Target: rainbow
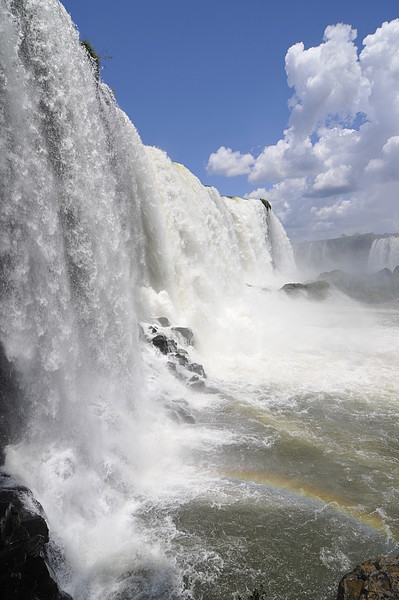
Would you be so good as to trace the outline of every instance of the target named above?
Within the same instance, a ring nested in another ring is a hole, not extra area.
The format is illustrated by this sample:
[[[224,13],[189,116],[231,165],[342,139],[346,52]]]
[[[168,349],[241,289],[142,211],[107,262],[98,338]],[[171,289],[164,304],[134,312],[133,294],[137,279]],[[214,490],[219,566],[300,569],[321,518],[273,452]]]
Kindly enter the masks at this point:
[[[383,532],[386,536],[389,532],[389,535],[394,542],[399,541],[399,532],[395,532],[387,526],[382,517],[377,511],[368,514],[364,509],[358,506],[351,506],[342,498],[327,491],[298,482],[289,477],[281,475],[250,470],[228,470],[223,472],[222,476],[226,478],[242,482],[243,481],[249,482],[288,492],[301,498],[306,498],[310,499],[314,502],[326,505],[350,518],[379,532]]]

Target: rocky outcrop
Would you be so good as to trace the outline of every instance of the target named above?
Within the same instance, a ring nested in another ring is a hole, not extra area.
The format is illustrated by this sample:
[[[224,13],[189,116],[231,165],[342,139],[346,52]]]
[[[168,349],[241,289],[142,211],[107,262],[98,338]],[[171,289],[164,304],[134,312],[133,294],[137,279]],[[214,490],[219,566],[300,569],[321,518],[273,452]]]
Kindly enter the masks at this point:
[[[368,560],[343,577],[339,584],[337,600],[388,600],[399,599],[399,557],[379,557],[372,560]]]
[[[68,594],[61,591],[47,559],[47,551],[46,547],[49,540],[49,533],[41,505],[36,501],[28,488],[16,485],[12,478],[5,474],[0,474],[0,599],[5,600],[72,600]]]
[[[148,323],[142,323],[140,327],[142,338],[151,344],[163,355],[167,358],[166,365],[168,369],[175,377],[189,388],[196,391],[204,393],[217,393],[217,389],[209,385],[207,381],[207,376],[203,365],[196,362],[191,358],[196,342],[194,334],[190,328],[182,326],[173,326],[166,317],[155,317]],[[179,399],[170,406],[170,410],[175,417],[188,423],[194,422],[192,415],[190,415],[187,402],[183,399]]]
[[[332,286],[349,296],[355,299],[366,303],[373,304],[387,302],[391,302],[399,299],[399,267],[396,267],[393,272],[388,269],[383,269],[375,273],[359,275],[350,274],[344,271],[338,270],[322,273],[319,277],[321,280],[329,282]]]
[[[262,204],[263,204],[267,211],[271,210],[271,204],[268,200],[264,199],[261,198],[260,200]]]
[[[284,285],[280,290],[292,296],[299,296],[306,297],[307,299],[319,301],[324,300],[327,296],[330,286],[328,282],[324,281],[313,281],[315,282],[301,283],[289,283]]]

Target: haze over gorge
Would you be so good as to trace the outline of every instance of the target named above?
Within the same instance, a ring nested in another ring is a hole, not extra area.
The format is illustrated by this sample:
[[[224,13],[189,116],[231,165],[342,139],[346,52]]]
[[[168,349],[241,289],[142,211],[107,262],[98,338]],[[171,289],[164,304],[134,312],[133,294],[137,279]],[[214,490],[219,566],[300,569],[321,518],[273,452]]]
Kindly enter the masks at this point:
[[[399,548],[399,420],[399,317],[397,296],[375,302],[351,296],[334,284],[318,285],[318,263],[309,285],[307,269],[299,272],[286,231],[266,200],[221,196],[214,187],[204,186],[185,166],[173,162],[161,149],[144,146],[132,122],[118,106],[113,92],[100,78],[65,8],[56,0],[0,0],[0,373],[1,393],[0,444],[4,462],[0,479],[0,562],[15,541],[22,522],[28,562],[12,565],[19,573],[45,554],[60,588],[51,597],[79,600],[211,600],[247,598],[253,589],[263,585],[267,599],[335,600],[339,579],[357,564],[378,555],[397,555]],[[397,233],[368,239],[368,275],[387,267],[392,278],[397,272]],[[50,598],[48,589],[25,589],[19,576],[5,583],[0,572],[0,580],[12,598]],[[46,526],[30,512],[44,514],[50,533],[46,544]],[[14,512],[9,508],[9,490],[17,490]],[[308,266],[314,256],[307,246]],[[283,286],[301,282],[306,287]]]

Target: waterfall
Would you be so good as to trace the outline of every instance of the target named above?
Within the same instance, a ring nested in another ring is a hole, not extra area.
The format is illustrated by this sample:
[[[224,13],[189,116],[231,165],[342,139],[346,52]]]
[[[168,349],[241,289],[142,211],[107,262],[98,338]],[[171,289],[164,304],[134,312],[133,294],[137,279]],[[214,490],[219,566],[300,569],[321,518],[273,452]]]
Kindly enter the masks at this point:
[[[372,272],[387,268],[393,271],[399,264],[399,236],[392,236],[376,239],[373,243],[370,252],[368,262],[368,271]]]
[[[279,287],[282,272],[293,268],[292,250],[280,222],[261,202],[221,197],[215,188],[204,187],[185,167],[173,163],[161,150],[144,147],[132,123],[116,104],[111,90],[97,78],[68,14],[57,0],[3,0],[0,9],[0,200],[0,281],[1,299],[0,334],[6,362],[12,364],[24,404],[22,430],[8,441],[6,468],[27,483],[44,505],[58,550],[58,573],[76,598],[99,597],[112,587],[112,576],[127,570],[128,556],[140,570],[165,561],[155,542],[151,544],[134,516],[149,478],[158,482],[169,456],[173,457],[173,435],[166,439],[167,405],[163,401],[173,385],[140,341],[138,323],[160,315],[193,328],[201,339],[248,286]],[[144,561],[141,548],[146,542],[149,548]],[[155,464],[158,475],[150,475]]]
[[[165,225],[161,277],[150,289],[141,290],[147,308],[151,303],[150,295],[155,304],[152,309],[154,314],[162,310],[173,320],[179,319],[194,326],[208,319],[209,306],[214,314],[225,307],[226,297],[233,297],[244,284],[262,286],[277,285],[281,277],[281,273],[294,268],[292,248],[284,231],[278,220],[260,201],[223,197],[215,188],[203,186],[193,174],[181,164],[173,163],[165,153],[155,148],[145,148],[151,167],[162,221]],[[162,291],[162,304],[156,304],[154,288]],[[151,258],[149,262],[151,271],[155,269]]]
[[[274,266],[277,270],[277,271],[287,275],[292,275],[295,271],[295,264],[293,250],[287,235],[281,223],[271,210],[267,211],[268,226],[270,233],[270,248]]]
[[[342,235],[338,238],[314,241],[304,241],[299,243],[296,248],[296,260],[299,268],[307,270],[316,275],[323,271],[329,271],[339,269],[353,274],[366,272],[371,247],[374,241],[378,236],[372,233],[364,234]]]

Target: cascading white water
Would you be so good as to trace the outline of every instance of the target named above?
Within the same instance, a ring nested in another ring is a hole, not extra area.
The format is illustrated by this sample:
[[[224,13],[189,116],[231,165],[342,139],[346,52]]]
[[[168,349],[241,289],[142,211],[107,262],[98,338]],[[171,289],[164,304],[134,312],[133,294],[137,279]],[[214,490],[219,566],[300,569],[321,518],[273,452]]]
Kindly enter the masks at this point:
[[[226,307],[226,298],[234,297],[244,284],[275,287],[283,281],[284,271],[294,272],[293,252],[285,232],[277,218],[258,201],[221,197],[216,188],[204,187],[196,177],[182,165],[172,162],[165,153],[155,148],[146,148],[154,178],[160,213],[166,228],[166,239],[161,280],[155,285],[141,291],[145,306],[151,305],[152,314],[165,314],[174,321],[180,320],[196,328],[209,322],[209,305],[215,315]],[[161,296],[155,299],[154,288],[161,291]],[[156,269],[149,260],[150,269]]]
[[[214,188],[204,187],[184,166],[173,163],[161,150],[144,147],[133,125],[115,103],[111,90],[97,79],[72,23],[58,0],[3,0],[0,6],[0,242],[1,344],[19,374],[24,396],[24,433],[6,449],[6,469],[30,486],[45,508],[53,538],[53,561],[63,585],[77,600],[156,599],[215,600],[246,589],[263,571],[274,597],[324,599],[358,552],[395,550],[396,425],[398,336],[394,313],[379,317],[343,299],[320,304],[289,298],[277,290],[293,272],[292,250],[280,222],[260,201],[221,197]],[[201,394],[171,373],[167,358],[139,337],[138,321],[155,323],[161,333],[172,329],[153,318],[168,317],[173,325],[193,327],[198,346],[182,348],[179,356],[203,364],[210,384]],[[312,572],[318,572],[318,582],[304,596]]]
[[[7,450],[7,469],[26,480],[45,507],[52,529],[74,572],[73,581],[65,574],[65,585],[73,586],[78,598],[98,592],[97,583],[85,583],[94,564],[127,545],[137,559],[140,533],[125,526],[134,513],[134,501],[146,470],[168,453],[161,444],[158,453],[148,449],[147,430],[164,420],[162,403],[152,410],[154,368],[148,365],[144,374],[138,336],[137,310],[143,320],[160,312],[195,327],[206,321],[207,306],[223,307],[223,298],[234,295],[243,283],[262,285],[274,277],[272,264],[273,246],[283,239],[278,261],[289,245],[275,218],[270,226],[262,204],[222,199],[215,189],[204,188],[184,167],[174,165],[158,150],[144,148],[133,125],[116,105],[109,89],[95,78],[90,62],[67,13],[56,0],[3,0],[0,9],[0,78],[2,86],[0,113],[1,235],[1,339],[7,358],[16,366],[24,389],[26,424],[23,438]]]
[[[158,274],[147,271],[145,258],[158,253],[157,237],[152,239],[148,223],[161,231],[154,208],[155,196],[145,152],[134,127],[116,105],[108,88],[96,81],[84,49],[79,45],[78,34],[62,6],[57,1],[3,1],[0,8],[1,148],[1,340],[7,356],[18,369],[24,391],[26,423],[21,441],[8,452],[7,468],[29,484],[45,506],[49,521],[75,572],[75,579],[91,570],[90,546],[105,546],[106,533],[113,522],[115,541],[108,539],[108,550],[126,540],[125,520],[131,514],[125,500],[141,466],[139,435],[142,398],[141,365],[135,302],[136,285],[150,282]]]
[[[374,240],[370,252],[368,262],[368,271],[372,272],[387,268],[391,270],[394,270],[396,266],[399,266],[399,237],[392,236]]]

